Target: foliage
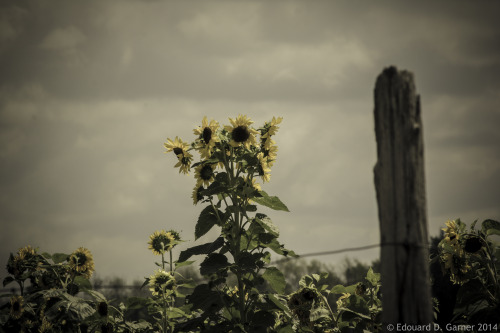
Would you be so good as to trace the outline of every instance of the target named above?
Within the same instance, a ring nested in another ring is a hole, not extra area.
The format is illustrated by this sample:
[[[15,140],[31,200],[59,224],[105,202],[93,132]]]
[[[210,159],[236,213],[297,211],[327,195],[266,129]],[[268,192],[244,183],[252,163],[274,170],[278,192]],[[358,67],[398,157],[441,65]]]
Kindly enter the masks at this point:
[[[495,240],[496,236],[500,235],[500,223],[493,220],[487,220],[483,221],[480,228],[476,228],[477,221],[472,222],[470,228],[458,218],[457,220],[447,221],[444,230],[443,239],[439,242],[431,262],[440,262],[443,274],[453,286],[448,287],[456,295],[454,301],[454,310],[450,322],[458,324],[465,324],[496,323],[500,317],[500,246]]]
[[[0,309],[0,327],[3,331],[12,332],[84,332],[111,331],[115,332],[146,331],[150,328],[150,324],[145,322],[130,322],[123,320],[123,306],[118,308],[110,305],[107,299],[100,293],[93,290],[89,281],[94,269],[92,255],[87,249],[79,248],[70,255],[61,253],[50,254],[46,253],[39,254],[37,249],[27,246],[20,249],[15,256],[11,254],[8,261],[7,268],[9,275],[3,281],[3,287],[15,282],[19,287],[20,295],[9,293],[0,295],[4,298],[9,298],[9,302],[2,305]]]

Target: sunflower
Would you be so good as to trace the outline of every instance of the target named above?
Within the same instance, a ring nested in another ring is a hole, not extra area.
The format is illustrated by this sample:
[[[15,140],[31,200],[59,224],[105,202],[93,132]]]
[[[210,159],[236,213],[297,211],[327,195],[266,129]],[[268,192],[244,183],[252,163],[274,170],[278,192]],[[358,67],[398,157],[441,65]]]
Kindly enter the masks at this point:
[[[176,232],[160,230],[161,231],[155,231],[151,236],[150,234],[149,249],[156,255],[160,255],[172,249],[176,245],[176,241],[180,240],[179,234]],[[176,238],[177,235],[177,240]]]
[[[173,291],[175,287],[175,279],[171,273],[162,269],[160,269],[150,276],[149,282],[150,290],[153,296],[159,296],[163,294],[169,293],[169,291]]]
[[[453,247],[457,247],[459,245],[458,242],[460,237],[459,233],[459,229],[457,223],[454,221],[448,221],[444,224],[446,224],[447,228],[443,228],[444,234],[444,241],[446,242]]]
[[[268,164],[271,168],[272,167],[275,161],[277,156],[278,147],[279,146],[275,145],[275,141],[271,139],[270,139],[265,142],[270,142],[270,143],[269,147],[263,147],[263,153],[265,158],[266,156],[268,163]]]
[[[219,124],[216,120],[211,120],[209,124],[207,117],[205,115],[202,121],[202,126],[197,128],[193,130],[194,134],[198,136],[198,143],[197,148],[201,155],[202,159],[208,159],[211,155],[216,142],[221,142],[217,135],[217,131]]]
[[[32,248],[30,245],[28,245],[24,247],[19,249],[18,251],[18,255],[20,260],[27,260],[31,258],[36,255],[36,249]]]
[[[196,184],[194,188],[193,189],[192,194],[193,204],[196,205],[199,201],[203,199],[203,195],[200,192],[204,190],[204,187],[201,185]]]
[[[269,122],[264,123],[264,127],[261,131],[261,137],[262,139],[266,139],[267,142],[273,134],[274,136],[279,128],[277,125],[280,124],[283,119],[282,117],[278,117],[278,118],[273,117],[273,119]]]
[[[84,247],[80,247],[70,255],[69,260],[69,264],[71,268],[76,272],[80,274],[88,279],[92,276],[94,270],[94,266],[93,257],[90,251]]]
[[[12,296],[10,300],[11,307],[10,308],[10,316],[15,320],[19,319],[24,311],[24,300],[22,296],[19,296],[15,295],[17,296]]]
[[[260,191],[262,190],[260,184],[256,182],[256,179],[254,178],[252,178],[251,182],[252,183],[248,182],[248,179],[246,180],[245,185],[248,186],[252,186],[256,191]]]
[[[441,255],[441,260],[444,264],[444,268],[449,271],[450,277],[450,281],[454,284],[462,284],[469,280],[465,274],[470,271],[471,267],[468,263],[466,258],[461,249],[458,251],[446,252]]]
[[[249,150],[251,145],[256,145],[256,140],[255,136],[259,133],[254,129],[249,126],[253,123],[247,116],[243,115],[239,115],[236,119],[228,118],[232,126],[226,125],[225,128],[231,135],[231,140],[230,142],[231,146],[236,147],[243,145]]]
[[[214,180],[214,173],[215,165],[213,164],[200,164],[200,165],[196,167],[195,176],[197,180],[197,186],[201,186],[203,185],[208,187]]]
[[[191,164],[193,157],[187,150],[189,146],[188,143],[184,142],[176,136],[174,141],[168,138],[166,143],[164,143],[165,148],[167,148],[167,153],[171,151],[176,155],[178,159],[178,163],[173,167],[179,167],[179,173],[183,172],[183,173],[188,175]]]
[[[270,170],[267,157],[264,157],[264,155],[261,151],[257,156],[257,157],[259,161],[259,175],[262,178],[263,182],[269,182],[270,180],[271,175],[270,174],[271,170]]]

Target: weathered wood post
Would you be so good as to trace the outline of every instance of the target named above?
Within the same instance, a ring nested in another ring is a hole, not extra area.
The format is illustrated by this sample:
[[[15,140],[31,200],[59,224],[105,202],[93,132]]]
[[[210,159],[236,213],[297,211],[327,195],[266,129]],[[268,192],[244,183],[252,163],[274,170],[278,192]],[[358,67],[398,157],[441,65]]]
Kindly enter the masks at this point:
[[[419,96],[416,95],[413,74],[407,71],[399,71],[394,66],[385,69],[377,78],[374,94],[375,100],[375,127],[378,159],[374,169],[374,175],[378,206],[381,240],[381,274],[383,309],[382,320],[385,331],[395,330],[397,323],[427,325],[432,324],[432,309],[428,268],[429,262],[426,202],[423,152],[423,138]],[[396,325],[388,328],[388,324]]]

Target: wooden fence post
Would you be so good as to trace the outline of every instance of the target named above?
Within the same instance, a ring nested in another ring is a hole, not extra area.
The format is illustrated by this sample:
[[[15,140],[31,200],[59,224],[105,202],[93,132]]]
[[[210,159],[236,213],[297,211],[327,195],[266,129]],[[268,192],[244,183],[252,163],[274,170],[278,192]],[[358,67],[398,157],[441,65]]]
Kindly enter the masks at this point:
[[[381,274],[383,309],[382,315],[383,331],[395,331],[397,323],[427,325],[432,323],[432,305],[429,278],[429,257],[423,150],[423,138],[419,96],[416,95],[413,74],[407,71],[399,71],[394,67],[388,67],[378,76],[374,92],[375,102],[374,110],[378,160],[374,168],[374,175],[378,206],[381,240]]]

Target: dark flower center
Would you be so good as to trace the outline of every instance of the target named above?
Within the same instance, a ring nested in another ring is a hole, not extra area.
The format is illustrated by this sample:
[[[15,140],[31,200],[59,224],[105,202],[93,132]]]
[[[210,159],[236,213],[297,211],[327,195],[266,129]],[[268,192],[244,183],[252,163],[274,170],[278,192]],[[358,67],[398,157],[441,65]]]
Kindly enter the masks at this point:
[[[21,306],[20,302],[16,301],[15,301],[12,306],[13,311],[18,312],[20,311],[21,307]]]
[[[156,237],[153,240],[152,244],[154,249],[158,251],[160,251],[164,249],[170,242],[170,240],[166,237],[164,235],[160,235]]]
[[[313,300],[315,295],[313,294],[315,293],[310,290],[308,290],[303,293],[303,295],[304,299],[308,301]]]
[[[481,238],[475,237],[470,237],[472,238],[468,238],[465,243],[464,250],[469,253],[474,253],[478,251],[482,248],[482,243],[480,239]]]
[[[98,304],[98,308],[97,310],[99,314],[103,317],[107,316],[108,314],[108,306],[106,302],[102,301]]]
[[[244,142],[250,137],[250,133],[247,127],[248,126],[239,126],[235,128],[234,128],[232,132],[232,138],[234,141],[239,143]]]
[[[211,128],[207,127],[205,127],[202,134],[205,144],[208,144],[210,141],[212,137],[212,132]]]
[[[182,148],[176,147],[174,149],[173,147],[173,152],[177,155],[183,154],[183,152]]]
[[[204,180],[210,180],[213,174],[213,170],[211,166],[207,165],[204,165],[200,172],[200,178]]]
[[[85,254],[83,253],[76,253],[74,258],[73,260],[75,264],[79,266],[83,266],[86,263],[87,259]]]

